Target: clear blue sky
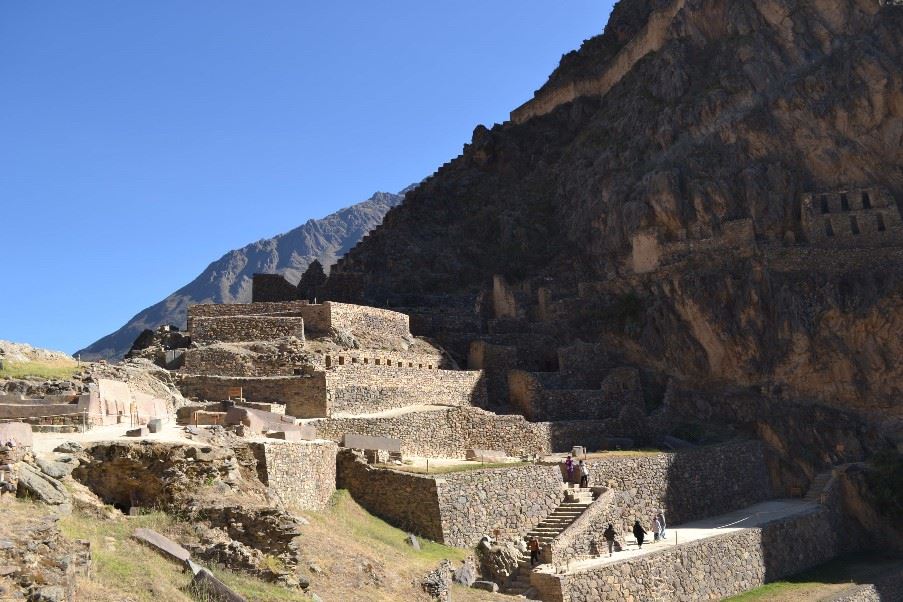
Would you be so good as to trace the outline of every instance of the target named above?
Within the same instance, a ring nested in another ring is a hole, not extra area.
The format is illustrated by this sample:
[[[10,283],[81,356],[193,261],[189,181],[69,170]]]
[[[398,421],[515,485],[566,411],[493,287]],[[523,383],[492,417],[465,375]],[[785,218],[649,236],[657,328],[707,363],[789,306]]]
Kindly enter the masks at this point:
[[[375,190],[395,191],[430,174],[437,166],[460,153],[476,125],[500,122],[546,80],[562,55],[604,28],[612,0],[449,2],[416,0],[307,2],[300,0],[156,0],[149,2],[46,0],[4,0],[0,5],[0,229],[3,244],[0,337],[71,352],[118,328],[137,312],[185,284],[226,251],[284,231],[370,196]]]

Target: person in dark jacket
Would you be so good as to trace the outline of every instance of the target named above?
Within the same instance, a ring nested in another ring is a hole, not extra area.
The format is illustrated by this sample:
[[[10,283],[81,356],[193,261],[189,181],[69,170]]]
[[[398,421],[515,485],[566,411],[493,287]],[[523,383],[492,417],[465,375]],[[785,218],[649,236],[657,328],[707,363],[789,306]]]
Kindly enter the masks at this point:
[[[616,534],[612,524],[610,522],[607,528],[603,533],[603,537],[606,540],[610,558],[612,555]]]
[[[644,538],[647,533],[640,524],[639,520],[636,520],[633,529],[633,533],[636,539],[638,544],[638,548],[641,549],[643,544]]]

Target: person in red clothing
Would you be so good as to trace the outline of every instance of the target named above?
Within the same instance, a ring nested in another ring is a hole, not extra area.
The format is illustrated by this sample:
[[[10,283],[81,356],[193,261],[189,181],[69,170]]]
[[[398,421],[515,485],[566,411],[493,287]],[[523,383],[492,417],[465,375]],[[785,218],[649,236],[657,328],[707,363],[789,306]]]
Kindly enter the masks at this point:
[[[540,552],[540,548],[538,540],[536,537],[532,537],[528,545],[528,548],[530,552],[530,559],[531,567],[535,565],[540,563],[539,556]]]

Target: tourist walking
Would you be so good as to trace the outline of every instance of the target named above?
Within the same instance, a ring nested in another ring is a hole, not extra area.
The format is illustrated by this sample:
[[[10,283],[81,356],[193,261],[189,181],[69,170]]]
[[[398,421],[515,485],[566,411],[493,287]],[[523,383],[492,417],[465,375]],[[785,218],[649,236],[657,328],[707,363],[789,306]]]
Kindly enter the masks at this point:
[[[661,524],[657,514],[653,518],[652,524],[654,539],[655,542],[658,542],[660,540],[661,528]]]
[[[574,483],[574,463],[571,455],[567,455],[565,462],[565,467],[567,475],[567,481],[568,485]]]
[[[612,556],[616,534],[612,524],[610,522],[607,528],[603,533],[603,536],[607,543],[610,558]]]
[[[580,487],[584,488],[588,487],[588,483],[589,471],[588,467],[583,459],[579,461],[580,479]]]
[[[539,556],[540,552],[540,548],[538,540],[534,535],[531,539],[528,545],[530,552],[530,563],[532,568],[535,565],[540,563]]]
[[[666,522],[663,508],[658,515],[659,521],[661,525],[661,538],[666,540]]]
[[[641,549],[645,536],[647,533],[643,528],[638,520],[636,520],[633,529],[633,533],[636,539],[639,549]]]

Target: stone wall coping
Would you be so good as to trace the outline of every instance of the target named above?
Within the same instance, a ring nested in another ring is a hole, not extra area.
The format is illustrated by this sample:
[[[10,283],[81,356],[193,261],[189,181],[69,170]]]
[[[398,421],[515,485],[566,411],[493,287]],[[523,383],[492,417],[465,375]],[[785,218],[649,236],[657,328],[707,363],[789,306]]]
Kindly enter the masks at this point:
[[[470,476],[479,475],[491,472],[526,470],[538,466],[546,466],[545,464],[535,463],[517,464],[510,467],[497,466],[493,467],[474,469],[448,473],[430,474],[416,473],[393,468],[386,466],[379,466],[367,465],[371,470],[391,472],[415,478],[428,479],[440,484],[462,480]],[[547,466],[555,466],[553,463]]]

